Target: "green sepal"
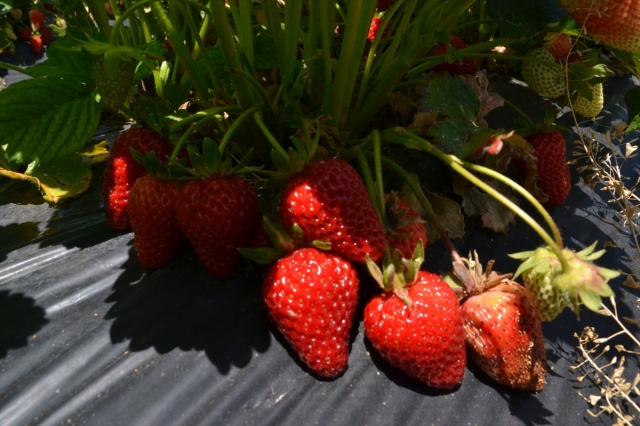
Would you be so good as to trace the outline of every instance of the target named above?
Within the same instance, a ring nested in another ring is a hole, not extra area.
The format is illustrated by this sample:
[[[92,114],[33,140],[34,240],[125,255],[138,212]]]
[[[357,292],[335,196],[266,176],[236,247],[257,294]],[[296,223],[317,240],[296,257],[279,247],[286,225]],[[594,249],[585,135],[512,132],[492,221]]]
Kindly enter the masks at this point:
[[[204,159],[211,172],[217,172],[221,170],[222,159],[222,155],[219,148],[218,144],[211,138],[205,137],[203,141],[203,148],[202,150]]]
[[[257,263],[264,265],[272,263],[278,261],[282,256],[282,252],[274,248],[264,247],[258,249],[244,248],[237,248],[238,252],[244,257]]]
[[[313,240],[311,243],[311,245],[319,249],[324,251],[328,251],[331,250],[331,243],[329,242],[317,240]]]

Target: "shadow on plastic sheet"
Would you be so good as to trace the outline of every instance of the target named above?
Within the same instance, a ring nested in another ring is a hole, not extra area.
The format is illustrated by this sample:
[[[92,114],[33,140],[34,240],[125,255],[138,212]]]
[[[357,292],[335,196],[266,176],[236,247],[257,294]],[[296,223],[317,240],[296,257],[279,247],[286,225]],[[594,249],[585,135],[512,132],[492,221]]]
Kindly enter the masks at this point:
[[[16,222],[0,227],[1,240],[0,245],[0,262],[6,259],[7,254],[26,246],[37,244],[39,248],[62,245],[68,249],[77,248],[84,249],[106,241],[118,235],[105,224],[104,201],[102,190],[102,177],[107,163],[100,163],[91,166],[92,174],[91,183],[88,189],[77,197],[62,200],[54,205],[45,202],[37,187],[33,184],[26,182],[19,182],[0,195],[0,210],[3,215],[20,215]],[[100,127],[94,136],[94,140],[112,142],[122,129],[122,124],[113,122]],[[28,210],[21,207],[29,206]]]
[[[113,291],[104,302],[112,305],[105,316],[106,320],[113,320],[110,331],[111,339],[114,343],[130,340],[129,347],[131,351],[141,351],[153,347],[160,355],[178,349],[203,351],[222,375],[228,373],[232,366],[241,368],[247,366],[256,352],[263,353],[270,347],[271,342],[261,296],[261,274],[248,262],[243,262],[235,275],[227,280],[216,280],[209,275],[191,248],[187,247],[168,266],[156,271],[146,270],[140,266],[133,247],[130,247],[128,261],[121,267],[125,269],[113,286]]]
[[[26,346],[29,338],[40,330],[49,321],[45,316],[45,310],[35,304],[35,300],[20,293],[13,293],[3,289],[0,293],[0,359],[6,357],[9,350],[20,348]]]

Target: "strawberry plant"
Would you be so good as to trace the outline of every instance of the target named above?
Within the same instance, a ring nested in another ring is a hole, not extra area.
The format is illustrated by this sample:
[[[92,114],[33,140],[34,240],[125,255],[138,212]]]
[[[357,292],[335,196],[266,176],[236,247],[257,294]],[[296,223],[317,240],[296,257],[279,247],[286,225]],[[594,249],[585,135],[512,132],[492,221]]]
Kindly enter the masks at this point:
[[[539,0],[540,6],[505,0],[358,0],[331,2],[302,0],[174,1],[59,1],[53,7],[27,1],[28,17],[0,9],[0,49],[28,42],[36,53],[46,53],[47,61],[25,68],[0,61],[0,66],[31,77],[0,91],[0,176],[33,182],[51,204],[80,195],[90,185],[93,162],[107,160],[102,182],[106,224],[118,232],[133,232],[138,261],[147,269],[169,265],[182,243],[191,245],[205,270],[220,281],[237,273],[243,255],[267,266],[262,295],[267,312],[297,356],[316,375],[336,380],[348,367],[349,338],[360,286],[372,284],[362,264],[384,291],[364,302],[364,335],[384,360],[430,388],[454,389],[462,383],[468,357],[499,384],[535,393],[545,385],[546,363],[540,321],[551,321],[567,307],[579,314],[581,304],[596,312],[613,291],[608,283],[617,273],[594,263],[601,253],[592,248],[577,251],[567,248],[547,208],[564,204],[572,189],[562,128],[550,126],[559,113],[554,108],[541,126],[524,115],[507,127],[492,128],[491,116],[515,106],[493,90],[491,63],[541,98],[590,119],[600,115],[607,95],[605,83],[616,67],[639,75],[637,24],[626,25],[619,7],[608,1],[587,2],[608,12],[584,17],[585,1]],[[491,232],[506,232],[516,219],[527,223],[544,243],[512,256],[523,262],[514,274],[483,273],[478,259],[461,259],[452,240],[464,234],[466,214]],[[444,244],[451,254],[453,272],[446,279],[421,269],[426,244]],[[119,135],[107,153],[88,144],[100,122],[136,123]],[[441,167],[425,178],[407,170],[426,157]],[[640,105],[638,92],[629,92],[630,130],[638,128]],[[522,170],[522,185],[509,177],[511,160]],[[543,220],[541,225],[519,203],[528,202]],[[400,150],[413,159],[397,159]],[[101,151],[89,161],[87,151]],[[501,321],[488,320],[504,312]]]

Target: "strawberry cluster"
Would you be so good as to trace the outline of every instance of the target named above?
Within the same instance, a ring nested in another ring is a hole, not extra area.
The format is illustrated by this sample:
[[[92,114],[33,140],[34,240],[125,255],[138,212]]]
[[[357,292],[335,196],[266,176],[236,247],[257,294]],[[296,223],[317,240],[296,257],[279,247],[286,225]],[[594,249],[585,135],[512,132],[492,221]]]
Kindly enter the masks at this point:
[[[204,267],[216,278],[227,278],[237,270],[242,247],[261,247],[255,250],[278,251],[277,260],[270,262],[263,281],[262,293],[267,312],[281,333],[308,368],[320,377],[335,378],[347,370],[349,354],[349,337],[357,304],[360,284],[358,265],[367,265],[371,275],[384,290],[366,303],[363,324],[366,337],[387,362],[422,383],[438,389],[453,389],[462,383],[468,356],[497,382],[519,389],[538,391],[544,386],[545,356],[539,319],[524,287],[490,273],[459,295],[438,275],[420,269],[427,240],[425,223],[414,210],[394,193],[385,195],[385,214],[380,217],[360,175],[347,161],[336,158],[315,159],[289,177],[281,192],[278,211],[279,221],[259,220],[258,196],[250,184],[241,176],[219,172],[200,175],[183,184],[157,172],[172,154],[173,146],[153,130],[142,128],[131,128],[121,133],[113,145],[103,184],[108,225],[120,231],[133,230],[135,247],[141,266],[159,269],[170,262],[185,239],[191,243]],[[192,165],[202,161],[190,152]],[[483,275],[470,271],[468,276],[478,277]]]

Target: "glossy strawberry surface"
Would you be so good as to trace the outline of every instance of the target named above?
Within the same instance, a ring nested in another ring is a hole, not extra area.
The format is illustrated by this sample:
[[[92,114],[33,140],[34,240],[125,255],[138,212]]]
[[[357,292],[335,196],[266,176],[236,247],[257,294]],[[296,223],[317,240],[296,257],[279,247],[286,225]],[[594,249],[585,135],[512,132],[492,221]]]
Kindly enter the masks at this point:
[[[469,356],[484,372],[497,382],[518,390],[539,391],[544,387],[546,374],[546,358],[540,318],[524,287],[514,282],[508,282],[496,286],[484,292],[468,298],[462,305],[461,310],[464,321],[464,334]]]
[[[264,279],[263,296],[268,312],[280,331],[301,359],[309,368],[322,377],[334,378],[347,368],[349,351],[349,335],[358,297],[358,280],[356,272],[349,262],[337,255],[314,248],[302,248],[279,260],[272,266]]]
[[[550,133],[537,133],[530,135],[525,138],[535,149],[534,153],[538,172],[537,186],[548,196],[548,204],[553,205],[562,205],[566,199],[571,189],[571,179],[570,172],[566,157],[566,145],[562,135],[558,130]]]
[[[451,63],[444,62],[432,68],[432,70],[439,72],[446,72],[452,75],[475,75],[478,70],[478,66],[474,58],[462,58],[462,63],[455,61]],[[450,45],[457,50],[467,47],[466,44],[459,36],[452,34],[451,36]],[[447,54],[448,48],[447,44],[440,44],[434,48],[431,54],[432,56],[443,55]]]
[[[376,296],[365,307],[364,328],[366,336],[383,358],[412,377],[432,387],[444,389],[450,389],[459,385],[462,381],[466,365],[466,354],[463,333],[463,326],[459,303],[452,289],[438,275],[425,271],[421,271],[416,282],[408,288],[408,295],[412,302],[411,309],[397,296],[389,292]]]
[[[236,271],[241,259],[238,248],[247,246],[257,222],[259,214],[259,204],[256,192],[243,178],[214,175],[208,178],[192,180],[182,188],[179,198],[177,219],[183,232],[194,248],[200,260],[209,272],[216,278],[228,278]]]
[[[146,268],[155,269],[163,267],[172,260],[184,238],[176,217],[177,201],[182,186],[176,181],[163,181],[150,176],[143,176],[136,181],[129,194],[128,208],[129,216],[134,235],[134,246],[141,265]]]
[[[317,160],[308,165],[305,170],[289,180],[282,193],[279,208],[280,219],[287,230],[297,223],[303,230],[308,241],[318,240],[331,243],[331,249],[337,253],[357,262],[364,263],[368,253],[374,262],[380,260],[384,254],[386,244],[384,230],[361,178],[353,167],[344,160],[334,158]]]
[[[167,140],[153,130],[140,127],[126,129],[120,134],[112,146],[108,163],[102,181],[107,225],[117,231],[126,232],[131,230],[127,206],[129,193],[136,180],[146,174],[144,166],[136,161],[130,152],[132,148],[144,154],[154,151],[160,161],[165,162],[172,153],[173,147]]]

